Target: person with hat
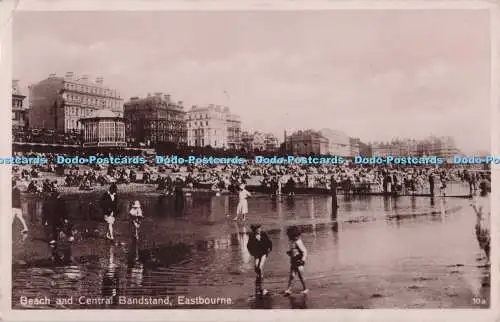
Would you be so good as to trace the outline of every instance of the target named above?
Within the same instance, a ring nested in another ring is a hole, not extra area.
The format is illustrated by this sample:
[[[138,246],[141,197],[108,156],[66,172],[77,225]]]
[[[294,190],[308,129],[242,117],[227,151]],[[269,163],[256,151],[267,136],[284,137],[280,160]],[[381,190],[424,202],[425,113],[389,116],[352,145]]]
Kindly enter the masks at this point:
[[[240,215],[242,215],[242,220],[244,221],[246,220],[246,216],[248,212],[248,203],[247,198],[252,194],[248,191],[247,191],[244,184],[240,184],[239,198],[239,202],[237,206],[236,215],[233,220],[238,220]]]
[[[304,275],[304,267],[307,254],[307,250],[300,236],[301,234],[299,230],[296,226],[292,226],[287,229],[287,235],[289,239],[290,243],[290,247],[286,254],[290,257],[290,273],[289,277],[288,286],[284,293],[286,297],[292,294],[292,285],[295,275],[297,275],[302,283],[303,289],[302,293],[304,294],[309,293],[305,283]]]
[[[107,229],[106,238],[110,240],[114,240],[114,233],[113,226],[116,218],[118,214],[118,205],[116,193],[117,193],[117,185],[113,182],[110,187],[106,193],[101,197],[100,205],[104,215],[104,219],[107,224]]]
[[[267,234],[262,230],[262,226],[259,224],[253,224],[249,227],[251,228],[251,233],[247,244],[247,248],[249,252],[255,259],[254,265],[256,274],[255,288],[256,296],[265,295],[269,292],[267,290],[262,288],[263,278],[263,267],[268,256],[272,249],[273,244]]]
[[[143,217],[143,215],[140,203],[137,199],[131,205],[129,213],[130,214],[131,222],[134,228],[134,236],[137,241],[139,238],[139,229],[141,225]]]

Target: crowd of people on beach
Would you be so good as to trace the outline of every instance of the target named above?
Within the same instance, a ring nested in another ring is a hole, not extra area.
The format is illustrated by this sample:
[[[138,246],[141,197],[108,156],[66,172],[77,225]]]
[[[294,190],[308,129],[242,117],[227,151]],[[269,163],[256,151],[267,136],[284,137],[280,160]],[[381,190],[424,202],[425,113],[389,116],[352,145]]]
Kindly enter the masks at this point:
[[[155,166],[153,160],[148,160],[147,164],[118,166],[114,165],[55,165],[56,155],[47,153],[32,155],[45,157],[49,162],[45,165],[17,166],[13,168],[13,177],[29,184],[31,192],[42,192],[44,183],[37,180],[46,173],[53,173],[65,179],[60,184],[66,187],[76,187],[80,190],[92,190],[99,186],[107,185],[113,182],[120,184],[148,184],[157,185],[157,190],[164,190],[168,193],[173,191],[176,185],[181,185],[185,188],[206,189],[218,192],[226,191],[236,193],[241,184],[256,186],[260,191],[275,194],[292,194],[298,189],[318,189],[329,190],[333,183],[339,192],[346,194],[356,194],[377,193],[403,195],[446,194],[449,183],[458,182],[466,183],[470,189],[470,194],[477,190],[477,186],[480,180],[489,178],[487,172],[473,171],[465,167],[395,166],[374,165],[372,166],[347,164],[337,165],[270,165],[256,164],[234,165],[167,165]]]

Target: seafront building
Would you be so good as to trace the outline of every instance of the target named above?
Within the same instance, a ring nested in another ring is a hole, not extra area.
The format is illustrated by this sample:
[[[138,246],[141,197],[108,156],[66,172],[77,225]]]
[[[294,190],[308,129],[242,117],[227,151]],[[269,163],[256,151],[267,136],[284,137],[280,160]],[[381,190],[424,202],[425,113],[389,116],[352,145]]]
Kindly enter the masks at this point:
[[[322,136],[328,140],[328,145],[327,154],[345,157],[351,157],[351,152],[350,139],[348,135],[341,131],[329,129],[326,128],[319,131]]]
[[[269,133],[266,133],[264,138],[265,150],[269,152],[274,152],[278,151],[280,145],[279,142],[278,138],[273,134]]]
[[[228,107],[224,107],[224,111],[226,116],[227,132],[228,138],[227,145],[229,149],[236,150],[240,149],[242,145],[242,141],[241,124],[242,124],[240,116],[235,114],[231,113]]]
[[[27,116],[28,116],[28,108],[25,107],[24,102],[26,96],[22,94],[19,85],[19,80],[13,80],[12,83],[12,127],[24,128],[28,126],[29,124]]]
[[[122,99],[116,90],[103,85],[103,78],[98,78],[91,82],[86,74],[80,77],[75,77],[72,72],[68,72],[64,77],[59,77],[54,74],[50,74],[48,78],[30,86],[30,102],[29,123],[30,127],[40,129],[48,129],[66,132],[82,131],[82,123],[78,122],[82,118],[88,117],[98,110],[107,109],[111,110],[118,116],[122,116],[123,112]]]
[[[239,149],[241,146],[241,122],[239,116],[231,113],[229,108],[211,104],[207,106],[198,106],[194,105],[187,113],[186,118],[188,146],[199,147],[205,147],[210,146],[214,148],[233,149]]]
[[[311,129],[306,130],[302,130],[295,132],[290,135],[286,137],[285,144],[286,150],[294,154],[301,155],[314,154],[321,155],[325,155],[329,153],[329,144],[328,139],[323,136],[319,131],[315,131]]]
[[[187,142],[187,129],[185,121],[185,117],[186,113],[182,101],[175,102],[171,99],[171,95],[158,92],[153,95],[149,94],[145,98],[133,97],[124,104],[124,116],[126,124],[126,134],[128,142],[133,145],[139,145],[154,146],[160,144],[170,144],[174,146],[185,146]]]
[[[279,142],[275,135],[268,133],[264,133],[256,131],[255,132],[244,131],[242,134],[242,146],[244,150],[249,152],[253,151],[257,151],[276,152],[279,147]]]
[[[350,157],[355,157],[362,154],[363,147],[363,143],[361,142],[359,138],[349,138],[349,143]]]
[[[372,152],[373,156],[381,156],[383,157],[388,155],[399,156],[436,156],[445,158],[449,158],[454,155],[461,154],[461,152],[457,147],[454,139],[448,136],[436,137],[438,136],[431,136],[423,140],[407,139],[395,139],[389,142],[376,142],[371,144]]]

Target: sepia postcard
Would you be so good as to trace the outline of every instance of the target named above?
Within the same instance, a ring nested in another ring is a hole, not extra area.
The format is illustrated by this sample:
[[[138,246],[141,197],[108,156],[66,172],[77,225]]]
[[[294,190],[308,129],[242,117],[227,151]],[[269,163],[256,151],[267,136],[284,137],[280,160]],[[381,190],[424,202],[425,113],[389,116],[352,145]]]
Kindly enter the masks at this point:
[[[307,1],[77,1],[0,1],[0,76],[3,106],[12,108],[1,120],[3,131],[0,172],[3,189],[1,316],[7,321],[119,320],[218,321],[499,321],[498,211],[500,148],[498,87],[499,29],[496,3],[489,1]]]

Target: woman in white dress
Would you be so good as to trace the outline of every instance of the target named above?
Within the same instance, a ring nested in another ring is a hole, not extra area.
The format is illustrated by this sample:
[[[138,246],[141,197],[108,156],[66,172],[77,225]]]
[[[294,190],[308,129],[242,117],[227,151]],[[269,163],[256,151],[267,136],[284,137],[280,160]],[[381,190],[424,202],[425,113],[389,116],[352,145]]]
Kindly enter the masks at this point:
[[[239,219],[240,215],[242,215],[242,220],[244,221],[246,220],[246,216],[248,212],[248,203],[247,198],[252,194],[246,190],[244,184],[240,184],[239,198],[239,202],[237,206],[236,215],[233,220],[235,220],[235,221]]]

